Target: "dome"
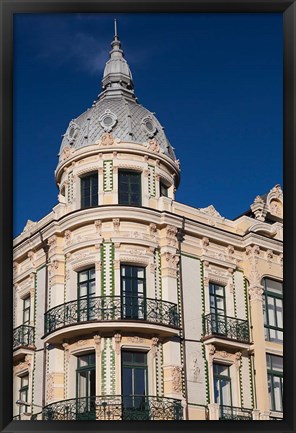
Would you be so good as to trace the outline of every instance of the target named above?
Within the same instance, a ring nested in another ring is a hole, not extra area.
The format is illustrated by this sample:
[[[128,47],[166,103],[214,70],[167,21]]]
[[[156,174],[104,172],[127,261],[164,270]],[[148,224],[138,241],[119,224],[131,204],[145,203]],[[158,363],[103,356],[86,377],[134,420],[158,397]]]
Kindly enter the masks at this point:
[[[128,100],[124,96],[111,98],[101,99],[91,108],[75,119],[71,121],[63,138],[60,151],[60,155],[64,148],[69,146],[75,150],[90,145],[97,143],[104,133],[111,132],[114,138],[127,142],[134,142],[145,145],[150,139],[155,138],[164,154],[175,160],[175,155],[172,147],[166,137],[161,125],[153,113],[135,101]]]
[[[62,141],[59,154],[62,155],[63,149],[69,147],[76,150],[86,146],[96,144],[106,132],[112,133],[113,137],[121,141],[132,142],[145,145],[150,139],[155,139],[162,153],[175,160],[175,155],[173,149],[165,135],[163,128],[153,113],[138,103],[134,93],[134,88],[132,76],[129,66],[125,59],[117,33],[115,25],[115,34],[111,46],[110,57],[105,66],[102,82],[102,92],[91,108],[70,122]]]

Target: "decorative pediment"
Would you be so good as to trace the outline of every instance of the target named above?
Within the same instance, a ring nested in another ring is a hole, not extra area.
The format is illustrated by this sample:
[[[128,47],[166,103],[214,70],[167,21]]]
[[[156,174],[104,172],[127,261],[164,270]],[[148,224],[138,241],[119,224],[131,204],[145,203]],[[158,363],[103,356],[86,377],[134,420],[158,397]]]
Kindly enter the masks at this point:
[[[201,208],[199,209],[201,212],[211,216],[219,218],[223,218],[220,214],[215,208],[213,205],[209,205],[209,206],[205,208]]]

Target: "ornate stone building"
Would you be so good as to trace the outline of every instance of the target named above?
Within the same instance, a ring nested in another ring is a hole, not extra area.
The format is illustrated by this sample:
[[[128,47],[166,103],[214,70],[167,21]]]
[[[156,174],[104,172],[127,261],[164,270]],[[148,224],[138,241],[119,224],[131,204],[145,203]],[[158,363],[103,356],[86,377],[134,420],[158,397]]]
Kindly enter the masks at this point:
[[[179,163],[159,121],[153,114],[137,102],[131,73],[115,30],[110,57],[105,66],[101,93],[92,107],[70,122],[62,141],[55,176],[59,190],[58,203],[51,212],[38,222],[28,221],[23,231],[14,241],[14,413],[16,419],[74,420],[136,420],[140,419],[165,420],[269,419],[282,417],[282,265],[282,225],[283,199],[279,184],[263,196],[257,196],[247,212],[234,220],[225,219],[212,206],[198,210],[175,201],[175,192],[179,184],[180,168]]]

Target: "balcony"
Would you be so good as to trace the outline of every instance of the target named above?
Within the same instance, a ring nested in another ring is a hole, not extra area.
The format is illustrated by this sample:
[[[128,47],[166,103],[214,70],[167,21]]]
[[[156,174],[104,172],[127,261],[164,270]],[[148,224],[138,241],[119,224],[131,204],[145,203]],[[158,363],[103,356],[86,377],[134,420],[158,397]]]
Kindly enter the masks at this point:
[[[34,348],[34,327],[27,325],[21,325],[19,326],[13,330],[13,349],[14,351],[18,349],[23,347],[30,348]]]
[[[101,420],[105,421],[124,420],[132,421],[147,420],[183,420],[183,411],[181,401],[176,399],[156,396],[142,396],[138,395],[122,396],[97,396],[78,398],[65,400],[52,403],[44,407],[41,418],[39,414],[31,419],[56,420]]]
[[[60,330],[65,338],[65,333],[76,333],[77,336],[83,332],[81,325],[85,325],[84,330],[88,329],[94,331],[98,326],[111,329],[111,328],[118,329],[118,321],[121,321],[120,329],[126,328],[135,329],[135,321],[137,324],[137,331],[149,332],[152,326],[161,335],[175,335],[176,331],[179,327],[179,317],[176,304],[169,302],[156,299],[147,298],[112,296],[107,296],[103,297],[92,297],[84,298],[72,301],[56,306],[45,313],[45,338],[47,343],[55,337],[48,338],[47,336],[51,335],[58,336]],[[174,328],[169,331],[168,328]]]
[[[219,419],[222,420],[252,420],[252,409],[241,408],[239,407],[227,406],[221,405],[220,408],[220,415]]]
[[[224,339],[233,340],[247,344],[250,341],[248,321],[222,315],[218,315],[214,313],[210,313],[204,317],[204,337],[215,337]]]

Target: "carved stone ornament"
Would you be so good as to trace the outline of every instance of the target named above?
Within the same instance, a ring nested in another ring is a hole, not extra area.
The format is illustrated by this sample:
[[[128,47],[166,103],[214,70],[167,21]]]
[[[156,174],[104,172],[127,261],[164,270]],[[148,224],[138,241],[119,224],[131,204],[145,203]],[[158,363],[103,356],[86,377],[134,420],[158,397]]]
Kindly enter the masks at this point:
[[[62,344],[62,345],[64,349],[65,359],[67,363],[68,364],[70,357],[70,350],[69,350],[70,348],[69,343],[65,342],[63,343]]]
[[[224,219],[215,208],[213,205],[209,205],[209,206],[205,208],[201,208],[199,209],[201,212],[214,217],[222,219],[220,218],[223,218]]]
[[[203,251],[207,251],[207,249],[209,245],[209,239],[207,237],[203,237],[201,240],[201,244],[203,249],[205,250]]]
[[[165,255],[165,259],[167,266],[172,267],[170,268],[176,269],[179,262],[180,257],[169,252],[167,252],[163,255]]]
[[[115,351],[117,355],[120,355],[120,345],[122,337],[121,334],[117,333],[114,335],[115,347]]]
[[[196,382],[200,379],[200,367],[198,363],[198,359],[197,358],[193,358],[192,362],[191,371],[192,380]]]
[[[107,132],[108,133],[104,133],[98,143],[99,145],[104,146],[110,146],[114,144],[114,138],[112,134]]]
[[[49,250],[52,251],[53,251],[57,244],[57,237],[58,236],[54,235],[49,238],[48,239]]]
[[[23,230],[23,232],[28,232],[32,230],[37,224],[38,223],[33,221],[29,219],[28,219],[26,224]]]
[[[256,219],[260,221],[265,221],[265,219],[267,212],[267,207],[266,205],[260,196],[257,196],[254,201],[252,205],[250,206],[252,211],[254,214]]]
[[[46,379],[47,391],[47,401],[52,401],[54,397],[54,387],[53,389],[54,381],[54,377],[52,373],[48,374]]]
[[[70,158],[71,155],[72,157],[73,152],[73,148],[71,148],[67,146],[63,149],[61,156],[61,160],[64,161]]]
[[[263,300],[262,296],[263,294],[263,287],[260,285],[256,286],[250,286],[248,290],[251,302],[254,301],[258,301],[262,302]]]
[[[232,256],[234,253],[234,246],[230,245],[227,247],[227,251],[228,257],[232,257]]]
[[[129,342],[134,343],[143,343],[144,341],[144,339],[137,336],[132,336],[134,337],[129,337],[127,338]]]
[[[209,361],[209,365],[212,366],[213,362],[213,358],[216,351],[216,349],[214,345],[212,344],[211,343],[208,347]]]
[[[180,366],[174,366],[172,370],[172,386],[174,392],[182,394],[182,367]]]
[[[157,347],[159,340],[159,338],[157,337],[152,337],[151,345],[151,349],[152,357],[154,358],[156,355],[157,351]]]
[[[113,228],[115,232],[118,232],[120,227],[120,219],[118,218],[114,218],[113,221]]]
[[[154,138],[150,140],[149,140],[147,144],[147,147],[150,151],[158,153],[160,152],[160,146],[156,139]]]
[[[241,360],[242,354],[241,352],[236,352],[234,356],[234,362],[236,369],[239,369],[241,364]]]
[[[269,195],[276,198],[276,199],[283,200],[283,193],[280,185],[278,184],[270,190]]]

